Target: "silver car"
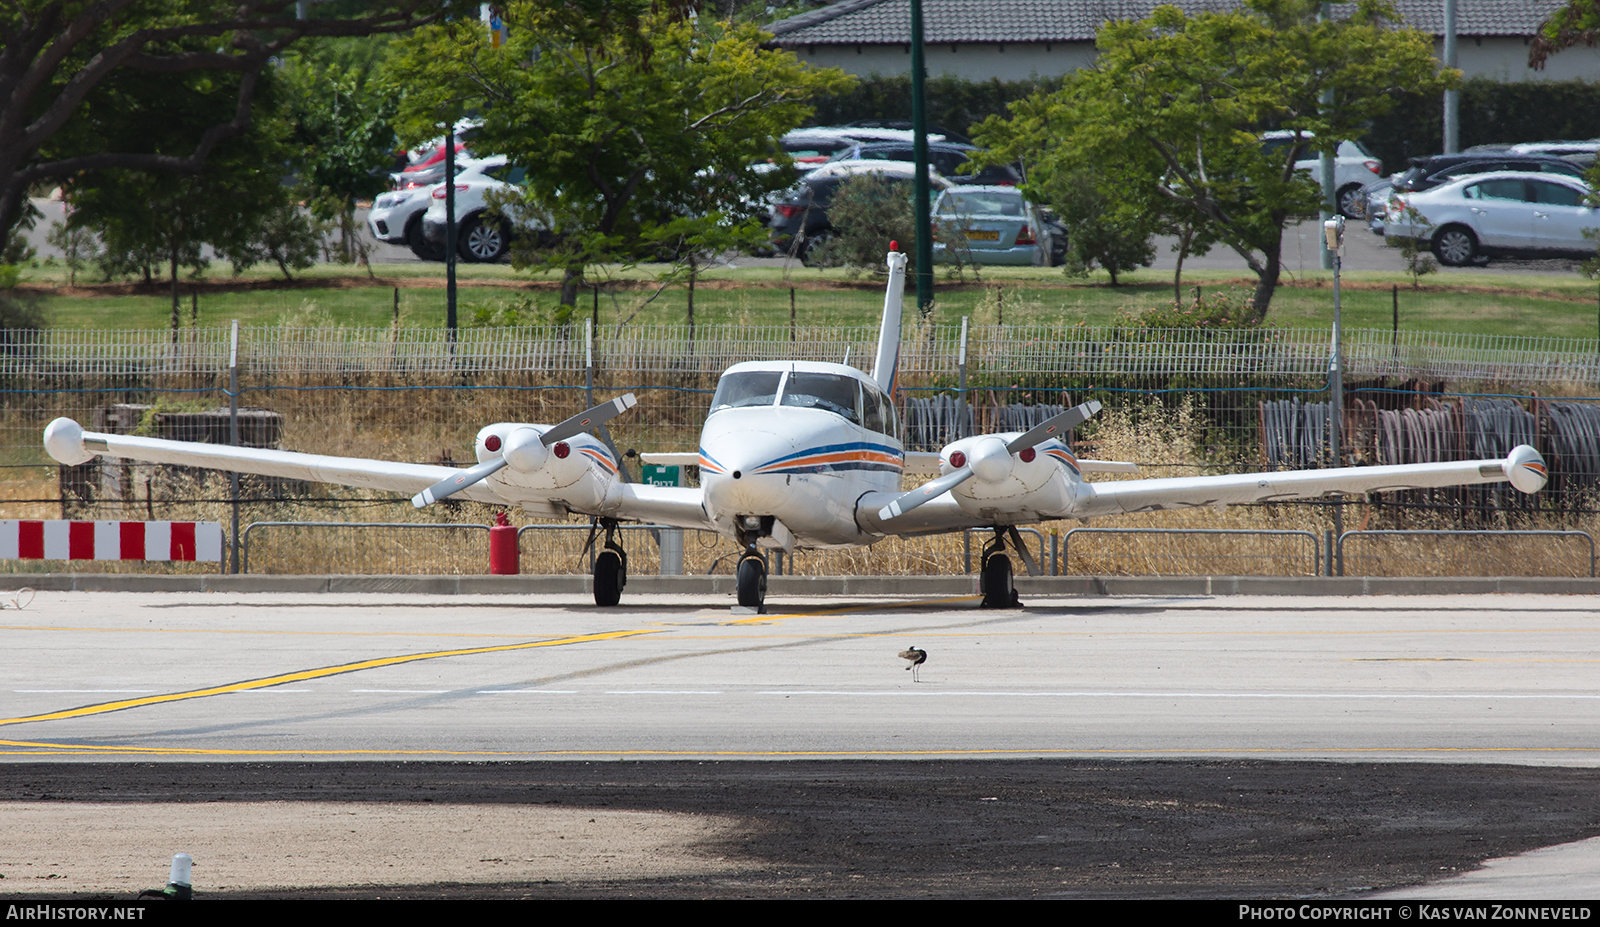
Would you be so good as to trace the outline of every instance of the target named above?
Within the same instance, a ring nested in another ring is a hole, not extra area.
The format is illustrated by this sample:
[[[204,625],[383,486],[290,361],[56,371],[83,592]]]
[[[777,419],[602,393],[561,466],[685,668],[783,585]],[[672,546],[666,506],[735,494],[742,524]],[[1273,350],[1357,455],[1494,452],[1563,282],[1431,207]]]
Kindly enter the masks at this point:
[[[1457,179],[1426,191],[1395,194],[1389,201],[1385,238],[1427,241],[1441,264],[1458,267],[1478,262],[1481,257],[1494,254],[1541,256],[1595,256],[1596,241],[1585,234],[1600,231],[1600,213],[1594,205],[1594,192],[1579,179],[1546,173],[1496,172]]]
[[[1064,259],[1067,245],[1064,229],[1048,219],[1014,187],[968,185],[944,191],[935,202],[932,213],[935,239],[933,249],[935,261],[987,265],[1058,266]]]

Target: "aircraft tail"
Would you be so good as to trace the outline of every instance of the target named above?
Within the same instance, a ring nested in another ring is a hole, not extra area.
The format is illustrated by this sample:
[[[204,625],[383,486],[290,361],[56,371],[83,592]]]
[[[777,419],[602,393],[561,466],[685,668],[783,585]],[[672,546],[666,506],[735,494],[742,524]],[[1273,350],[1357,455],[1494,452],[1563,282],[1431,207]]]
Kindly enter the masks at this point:
[[[891,249],[886,256],[889,272],[879,340],[871,376],[886,395],[893,395],[899,355],[903,296],[905,285],[905,272],[908,262],[908,256],[895,250],[896,243],[891,242]]]

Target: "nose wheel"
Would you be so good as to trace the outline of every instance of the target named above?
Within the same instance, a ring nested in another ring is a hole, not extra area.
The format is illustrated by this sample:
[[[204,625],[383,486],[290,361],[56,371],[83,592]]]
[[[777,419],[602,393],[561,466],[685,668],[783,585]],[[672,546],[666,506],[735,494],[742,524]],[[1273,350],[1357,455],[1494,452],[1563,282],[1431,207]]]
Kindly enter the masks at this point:
[[[593,593],[596,606],[613,607],[619,603],[621,592],[626,583],[626,553],[616,541],[617,522],[607,519],[603,524],[606,534],[603,548],[596,556],[593,569]]]
[[[742,607],[760,609],[763,605],[767,587],[767,564],[765,559],[759,552],[747,551],[739,561],[736,575],[738,604]]]
[[[1001,530],[997,529],[995,538],[984,547],[982,552],[979,590],[982,595],[981,607],[994,609],[1019,607],[1020,601],[1013,583],[1013,568],[1005,547],[1005,537]]]

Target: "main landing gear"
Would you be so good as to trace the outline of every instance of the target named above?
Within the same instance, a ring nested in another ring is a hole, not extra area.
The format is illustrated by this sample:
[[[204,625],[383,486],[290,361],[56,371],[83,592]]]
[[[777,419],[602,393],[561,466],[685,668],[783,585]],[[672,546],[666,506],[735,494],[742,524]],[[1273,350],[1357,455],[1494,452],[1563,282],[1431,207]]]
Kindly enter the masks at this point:
[[[1008,529],[996,527],[994,538],[982,548],[979,589],[982,596],[981,608],[1015,608],[1020,606],[1020,600],[1014,586],[1012,564],[1006,552],[1006,538]],[[1019,537],[1014,539],[1019,550],[1026,557],[1026,550],[1022,547]],[[1015,529],[1011,528],[1009,533],[1016,535]]]
[[[605,539],[602,548],[596,556],[593,568],[593,593],[596,606],[611,607],[619,604],[621,592],[626,583],[627,563],[626,553],[616,540],[618,522],[613,519],[602,519],[600,525],[605,529]]]

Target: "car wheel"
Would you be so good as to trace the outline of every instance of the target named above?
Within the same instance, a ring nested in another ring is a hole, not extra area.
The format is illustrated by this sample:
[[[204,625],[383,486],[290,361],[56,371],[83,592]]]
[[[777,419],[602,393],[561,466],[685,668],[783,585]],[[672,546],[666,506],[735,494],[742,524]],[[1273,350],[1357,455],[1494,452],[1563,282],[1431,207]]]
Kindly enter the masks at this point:
[[[485,221],[480,215],[467,219],[463,225],[458,246],[461,257],[468,262],[478,263],[493,262],[504,256],[509,249],[509,227],[505,222]]]
[[[1454,267],[1467,266],[1477,258],[1478,244],[1475,236],[1471,230],[1462,226],[1447,226],[1436,233],[1432,240],[1432,249],[1441,264]]]
[[[1339,190],[1336,199],[1340,214],[1351,219],[1361,219],[1365,217],[1365,198],[1362,185],[1350,184]]]
[[[443,261],[445,256],[443,246],[427,240],[423,234],[421,213],[420,213],[407,224],[405,234],[406,244],[418,259],[428,261]]]

